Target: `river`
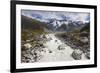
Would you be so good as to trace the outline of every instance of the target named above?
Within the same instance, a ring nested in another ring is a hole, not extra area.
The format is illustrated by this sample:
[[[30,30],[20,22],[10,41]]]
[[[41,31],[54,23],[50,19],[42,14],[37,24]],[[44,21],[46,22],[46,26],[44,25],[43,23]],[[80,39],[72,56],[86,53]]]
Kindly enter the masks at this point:
[[[52,62],[57,61],[72,61],[76,59],[72,58],[71,53],[72,55],[73,49],[71,47],[65,44],[63,43],[65,42],[63,42],[57,38],[54,34],[47,34],[46,37],[47,39],[51,38],[52,40],[47,41],[44,45],[47,47],[43,49],[47,50],[41,54],[44,56],[38,61],[41,62],[51,62],[54,61]],[[61,44],[65,45],[65,49],[61,50],[58,50],[58,46],[61,45],[63,45]],[[82,58],[81,60],[85,60],[86,59],[83,53]],[[56,41],[55,42],[55,40],[56,40]],[[50,52],[51,52],[51,53],[50,54]]]

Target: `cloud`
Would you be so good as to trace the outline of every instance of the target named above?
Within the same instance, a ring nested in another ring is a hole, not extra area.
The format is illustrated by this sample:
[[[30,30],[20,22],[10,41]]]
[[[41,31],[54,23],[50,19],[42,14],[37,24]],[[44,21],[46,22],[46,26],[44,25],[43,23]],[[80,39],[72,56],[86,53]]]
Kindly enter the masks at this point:
[[[61,20],[65,19],[70,20],[77,21],[75,20],[85,21],[89,21],[90,19],[90,14],[89,13],[75,12],[64,12],[58,11],[60,12],[54,11],[43,11],[29,10],[22,10],[22,15],[24,15],[32,18],[39,19],[45,19],[43,20],[48,19],[52,19],[53,18]]]

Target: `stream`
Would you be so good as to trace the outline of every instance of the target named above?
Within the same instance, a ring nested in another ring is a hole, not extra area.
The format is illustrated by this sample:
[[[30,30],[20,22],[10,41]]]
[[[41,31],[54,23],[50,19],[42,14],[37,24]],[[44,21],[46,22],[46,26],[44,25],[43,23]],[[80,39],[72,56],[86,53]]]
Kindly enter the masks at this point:
[[[74,50],[69,46],[65,44],[63,43],[65,42],[63,42],[56,37],[55,36],[54,34],[49,34],[45,35],[47,39],[50,39],[51,37],[51,40],[47,41],[44,45],[47,47],[43,49],[47,50],[41,54],[44,56],[38,61],[40,62],[45,62],[58,61],[71,61],[75,60],[71,55]],[[66,47],[63,48],[66,48],[62,50],[58,50],[59,45],[63,45],[62,44]],[[86,60],[86,59],[83,53],[82,55],[82,59],[80,60]]]

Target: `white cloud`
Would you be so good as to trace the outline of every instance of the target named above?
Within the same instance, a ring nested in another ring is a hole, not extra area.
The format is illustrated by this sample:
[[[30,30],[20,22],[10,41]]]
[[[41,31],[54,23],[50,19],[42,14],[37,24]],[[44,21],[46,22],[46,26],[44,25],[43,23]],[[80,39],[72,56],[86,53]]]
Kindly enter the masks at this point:
[[[41,17],[43,19],[50,19],[55,18],[60,20],[66,18],[67,19],[77,21],[75,20],[87,21],[87,17],[88,19],[90,15],[88,14],[90,13],[86,13],[74,12],[60,12],[46,11],[42,11],[28,10],[22,10],[22,15],[23,15],[33,18]],[[89,19],[88,20],[89,22]]]

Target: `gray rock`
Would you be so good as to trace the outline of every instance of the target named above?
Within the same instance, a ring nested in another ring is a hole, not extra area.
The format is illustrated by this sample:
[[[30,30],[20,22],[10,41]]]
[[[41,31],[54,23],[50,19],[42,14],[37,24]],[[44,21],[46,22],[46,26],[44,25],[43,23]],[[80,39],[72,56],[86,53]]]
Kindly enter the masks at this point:
[[[87,37],[81,37],[80,40],[81,42],[85,43],[89,41]]]
[[[27,44],[24,44],[24,47],[28,49],[32,47],[33,46],[29,43],[25,43]]]
[[[85,53],[86,58],[89,59],[90,59],[90,52],[86,52],[88,53]]]
[[[51,49],[50,51],[49,49],[49,53],[52,53]]]
[[[58,50],[64,50],[65,49],[65,45],[63,44],[58,46]]]
[[[75,49],[72,54],[72,57],[76,60],[80,60],[82,57],[82,51],[78,49]]]

